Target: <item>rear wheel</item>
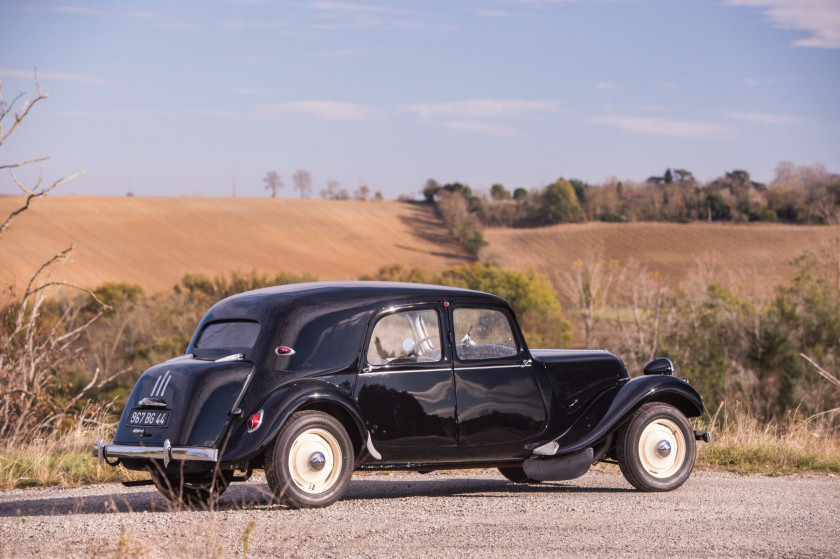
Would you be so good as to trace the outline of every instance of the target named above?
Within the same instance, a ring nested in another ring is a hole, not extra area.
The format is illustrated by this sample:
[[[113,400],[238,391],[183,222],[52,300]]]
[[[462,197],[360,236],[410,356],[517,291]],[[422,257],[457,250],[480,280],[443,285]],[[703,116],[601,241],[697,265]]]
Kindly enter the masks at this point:
[[[265,452],[265,472],[269,486],[281,502],[293,508],[306,508],[325,507],[340,499],[347,490],[354,467],[354,452],[351,440],[342,424],[335,418],[322,412],[312,410],[294,413]]]
[[[689,476],[693,468],[696,455],[696,443],[693,431],[686,417],[679,411],[670,405],[654,402],[641,406],[624,426],[617,432],[616,453],[620,468],[624,476],[633,486],[642,491],[669,491],[677,488],[683,484]]]
[[[218,498],[227,488],[230,482],[232,472],[221,472],[215,475],[197,476],[182,476],[178,474],[165,473],[158,470],[152,470],[150,473],[153,484],[166,499],[174,503],[181,503],[188,506],[207,506],[213,500]]]
[[[508,467],[499,467],[498,470],[503,476],[512,482],[517,483],[540,483],[540,481],[529,477],[521,466],[512,466]]]

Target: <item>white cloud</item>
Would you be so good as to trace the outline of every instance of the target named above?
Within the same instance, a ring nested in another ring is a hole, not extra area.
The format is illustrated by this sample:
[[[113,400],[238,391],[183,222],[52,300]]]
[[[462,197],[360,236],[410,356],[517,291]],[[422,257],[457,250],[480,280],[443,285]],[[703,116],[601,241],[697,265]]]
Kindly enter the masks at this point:
[[[470,120],[453,120],[451,121],[443,121],[440,125],[448,129],[460,131],[500,137],[520,137],[524,134],[519,130],[509,126]]]
[[[753,78],[748,78],[743,81],[745,85],[753,87],[762,85],[763,81]]]
[[[803,122],[803,119],[793,116],[781,114],[772,114],[748,112],[723,112],[724,116],[730,119],[757,122],[768,124],[798,124]]]
[[[760,9],[769,21],[781,28],[792,29],[809,32],[811,36],[792,42],[797,46],[836,49],[840,47],[840,3],[836,0],[727,0],[727,5],[752,7]]]
[[[650,117],[640,117],[605,115],[597,115],[592,118],[594,123],[613,127],[628,132],[649,135],[676,137],[705,137],[717,135],[728,130],[723,126],[701,122],[674,120]]]
[[[600,81],[595,84],[595,87],[598,89],[608,90],[615,89],[618,85],[614,82],[604,81]]]
[[[255,105],[255,111],[268,117],[308,117],[325,121],[353,121],[364,120],[377,114],[378,110],[372,107],[352,103],[329,101],[296,101],[291,102]]]
[[[46,71],[37,70],[37,78],[39,82],[60,81],[68,81],[100,86],[114,86],[118,83],[109,80],[89,75],[74,73]],[[29,79],[34,81],[36,77],[36,70],[8,70],[0,70],[0,79],[7,77],[22,78]]]
[[[477,99],[460,101],[437,103],[425,103],[409,105],[404,108],[416,113],[425,119],[438,117],[464,119],[512,117],[520,117],[538,113],[554,112],[562,109],[557,101],[535,100],[497,99]]]

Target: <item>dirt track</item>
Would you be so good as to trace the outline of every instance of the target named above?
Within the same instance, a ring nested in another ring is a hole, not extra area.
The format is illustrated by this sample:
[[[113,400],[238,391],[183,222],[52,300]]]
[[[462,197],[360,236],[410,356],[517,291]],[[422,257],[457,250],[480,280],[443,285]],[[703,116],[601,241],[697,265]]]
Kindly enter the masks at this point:
[[[355,476],[346,498],[328,509],[293,511],[272,503],[262,478],[231,486],[214,511],[172,510],[151,488],[110,485],[64,490],[20,490],[0,493],[0,557],[54,556],[196,557],[242,557],[244,533],[252,521],[248,556],[467,557],[573,556],[582,557],[837,557],[840,545],[840,480],[837,476],[751,477],[697,471],[681,490],[664,494],[643,494],[630,489],[619,474],[595,471],[576,481],[528,486],[510,484],[492,470],[423,475],[410,473]]]

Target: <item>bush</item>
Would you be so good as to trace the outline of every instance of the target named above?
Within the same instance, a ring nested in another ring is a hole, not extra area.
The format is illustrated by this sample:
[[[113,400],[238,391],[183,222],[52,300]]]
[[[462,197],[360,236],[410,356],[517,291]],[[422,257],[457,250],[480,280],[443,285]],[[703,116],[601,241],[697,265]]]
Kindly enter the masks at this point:
[[[574,222],[583,220],[584,216],[573,187],[568,181],[561,179],[547,187],[542,194],[540,213],[546,222],[551,224],[565,222]]]

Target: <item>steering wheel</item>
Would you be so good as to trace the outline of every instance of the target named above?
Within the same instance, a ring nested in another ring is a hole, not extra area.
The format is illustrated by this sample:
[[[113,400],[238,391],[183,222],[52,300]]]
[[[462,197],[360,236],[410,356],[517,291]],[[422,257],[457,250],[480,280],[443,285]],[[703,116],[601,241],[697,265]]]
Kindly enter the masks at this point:
[[[476,343],[472,341],[470,336],[473,329],[473,325],[470,325],[468,332],[463,335],[460,341],[460,342],[465,344],[468,346],[472,346]]]

